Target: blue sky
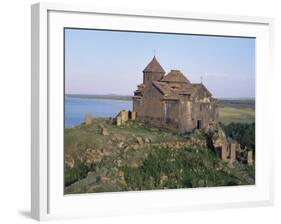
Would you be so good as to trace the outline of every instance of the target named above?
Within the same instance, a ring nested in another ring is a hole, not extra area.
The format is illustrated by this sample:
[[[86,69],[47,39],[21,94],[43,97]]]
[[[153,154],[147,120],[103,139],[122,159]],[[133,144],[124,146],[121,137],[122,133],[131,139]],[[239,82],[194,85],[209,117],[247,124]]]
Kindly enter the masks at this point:
[[[184,35],[128,32],[105,31],[76,29],[65,29],[65,93],[70,94],[109,94],[132,95],[137,85],[142,82],[142,71],[152,58],[155,50],[157,59],[168,74],[171,69],[179,69],[191,82],[198,83],[201,76],[206,87],[210,90],[214,97],[223,98],[251,98],[255,97],[255,39],[251,38],[218,37],[212,36]]]

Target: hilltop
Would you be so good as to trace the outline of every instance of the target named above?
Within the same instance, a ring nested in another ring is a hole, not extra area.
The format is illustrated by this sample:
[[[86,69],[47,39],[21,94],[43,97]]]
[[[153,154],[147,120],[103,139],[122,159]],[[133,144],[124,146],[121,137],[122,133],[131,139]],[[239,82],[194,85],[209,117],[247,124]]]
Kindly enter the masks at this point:
[[[120,126],[114,125],[110,119],[95,118],[90,125],[82,124],[70,129],[65,129],[65,193],[108,192],[118,191],[178,188],[210,187],[217,186],[224,186],[245,185],[254,184],[254,169],[237,162],[231,165],[220,160],[211,150],[206,147],[206,137],[204,131],[196,131],[195,133],[182,135],[174,133],[161,129],[149,128],[135,121],[130,121]]]

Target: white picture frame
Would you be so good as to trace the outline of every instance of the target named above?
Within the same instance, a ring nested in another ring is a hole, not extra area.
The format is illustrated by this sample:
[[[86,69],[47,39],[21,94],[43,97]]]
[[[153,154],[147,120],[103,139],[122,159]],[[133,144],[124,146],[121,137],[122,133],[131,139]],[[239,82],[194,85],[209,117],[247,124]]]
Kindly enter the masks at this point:
[[[32,157],[31,175],[32,179],[31,188],[31,214],[34,219],[41,220],[121,215],[143,213],[184,211],[194,209],[224,208],[269,205],[273,204],[273,148],[271,138],[262,130],[269,130],[274,118],[270,115],[270,109],[273,103],[269,100],[272,93],[271,87],[273,76],[272,68],[273,30],[273,19],[269,18],[179,12],[113,9],[99,9],[95,7],[44,3],[39,3],[31,6],[32,20],[32,145],[31,153]],[[232,36],[250,36],[256,38],[256,135],[256,184],[252,186],[225,187],[134,192],[63,195],[63,143],[63,115],[62,111],[63,97],[63,27],[93,28],[117,30],[126,30],[179,33],[187,33],[207,35]]]

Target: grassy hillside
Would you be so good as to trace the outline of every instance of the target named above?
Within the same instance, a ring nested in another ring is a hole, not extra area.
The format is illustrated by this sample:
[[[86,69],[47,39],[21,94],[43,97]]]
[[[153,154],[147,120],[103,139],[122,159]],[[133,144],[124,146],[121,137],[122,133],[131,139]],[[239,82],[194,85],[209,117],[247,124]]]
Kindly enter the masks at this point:
[[[104,119],[94,119],[93,124],[89,125],[82,124],[74,128],[69,129],[65,129],[65,193],[106,192],[136,190],[197,187],[226,186],[254,184],[253,169],[238,163],[234,163],[232,167],[218,159],[214,153],[205,147],[205,137],[203,133],[199,131],[193,134],[187,135],[182,135],[176,134],[163,130],[147,128],[140,123],[130,121],[123,125],[118,127],[112,124],[110,120]],[[101,132],[102,128],[107,132]]]

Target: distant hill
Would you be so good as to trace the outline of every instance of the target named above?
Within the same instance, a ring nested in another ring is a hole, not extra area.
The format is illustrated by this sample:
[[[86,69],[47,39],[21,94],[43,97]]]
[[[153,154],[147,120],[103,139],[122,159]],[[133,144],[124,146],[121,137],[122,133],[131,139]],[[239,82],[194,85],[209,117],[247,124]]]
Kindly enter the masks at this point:
[[[248,108],[255,109],[255,99],[219,99],[219,107],[226,107],[243,108]]]

